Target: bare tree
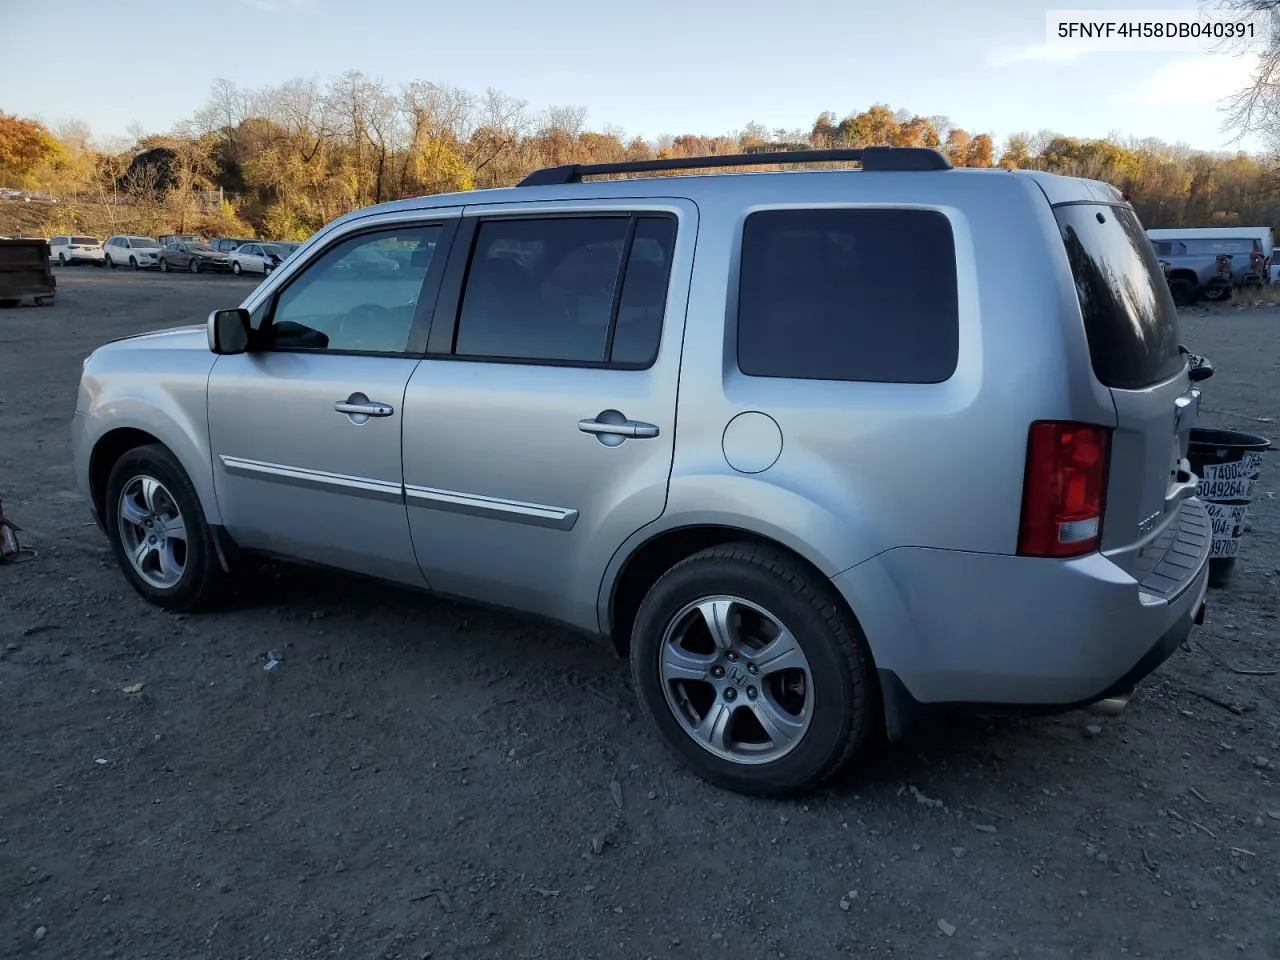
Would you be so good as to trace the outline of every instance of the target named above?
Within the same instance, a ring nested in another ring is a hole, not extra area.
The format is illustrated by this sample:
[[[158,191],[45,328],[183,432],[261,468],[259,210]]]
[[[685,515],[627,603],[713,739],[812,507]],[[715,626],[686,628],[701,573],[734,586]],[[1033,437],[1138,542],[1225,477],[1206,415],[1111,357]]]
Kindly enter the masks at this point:
[[[1236,141],[1250,134],[1260,134],[1273,150],[1280,150],[1280,0],[1210,0],[1210,6],[1222,11],[1246,14],[1263,14],[1269,19],[1270,35],[1249,85],[1229,98],[1224,107],[1227,117],[1227,125],[1236,131]],[[1242,49],[1238,41],[1225,41],[1220,49],[1240,53]]]

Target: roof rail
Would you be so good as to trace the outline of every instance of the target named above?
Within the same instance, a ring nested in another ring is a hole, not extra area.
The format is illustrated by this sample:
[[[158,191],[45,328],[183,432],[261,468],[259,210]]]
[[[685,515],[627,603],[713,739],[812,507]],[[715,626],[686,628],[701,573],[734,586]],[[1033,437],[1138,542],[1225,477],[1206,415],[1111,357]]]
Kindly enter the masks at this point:
[[[540,169],[532,172],[519,182],[518,186],[546,186],[578,183],[587,176],[740,166],[829,162],[860,162],[864,171],[931,171],[952,169],[952,165],[943,154],[933,148],[871,146],[858,149],[804,150],[648,160],[593,164],[571,164]]]

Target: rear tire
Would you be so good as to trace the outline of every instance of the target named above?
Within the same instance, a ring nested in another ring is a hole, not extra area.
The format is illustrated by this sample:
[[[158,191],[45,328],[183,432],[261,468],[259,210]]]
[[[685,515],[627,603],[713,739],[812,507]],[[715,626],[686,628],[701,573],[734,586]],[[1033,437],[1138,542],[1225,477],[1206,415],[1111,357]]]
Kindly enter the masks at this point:
[[[59,253],[57,260],[59,266],[64,267],[67,265],[67,261],[65,255],[61,253]]]
[[[196,491],[184,469],[168,449],[157,443],[131,449],[116,462],[109,475],[103,502],[103,522],[117,562],[133,589],[150,603],[174,611],[194,610],[212,605],[221,596],[225,581],[211,530],[204,517]],[[138,510],[162,519],[159,530],[154,526],[145,528],[126,518],[138,516]],[[146,551],[158,537],[159,543],[136,565],[128,555],[129,546]],[[162,564],[160,557],[169,548],[168,560]],[[142,490],[152,490],[150,498],[141,495]]]
[[[105,265],[111,269],[116,269],[117,265],[111,257],[108,256],[104,258]]]
[[[705,780],[744,794],[779,797],[805,793],[826,780],[858,754],[877,728],[879,694],[872,657],[859,628],[844,611],[830,585],[780,549],[749,543],[731,543],[701,551],[680,562],[658,580],[641,604],[634,624],[631,657],[632,676],[642,707],[669,749]],[[722,622],[722,646],[711,647],[710,622]],[[769,653],[770,645],[791,639],[787,659]],[[688,663],[709,665],[701,677],[682,672]],[[723,611],[704,620],[701,610]]]
[[[1234,291],[1229,287],[1206,288],[1203,293],[1203,298],[1209,302],[1224,302],[1230,299]]]

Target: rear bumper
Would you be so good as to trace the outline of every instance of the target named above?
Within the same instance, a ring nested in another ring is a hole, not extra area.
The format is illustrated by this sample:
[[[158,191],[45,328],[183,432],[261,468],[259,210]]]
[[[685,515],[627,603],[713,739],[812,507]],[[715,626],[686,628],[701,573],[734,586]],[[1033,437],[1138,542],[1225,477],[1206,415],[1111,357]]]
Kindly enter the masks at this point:
[[[1175,588],[1158,593],[1100,554],[1064,561],[914,548],[894,549],[832,578],[859,618],[880,673],[891,733],[910,713],[934,710],[1009,708],[1053,713],[1126,692],[1173,654],[1202,618],[1208,579],[1208,537],[1202,538],[1192,555],[1182,557],[1186,572]],[[1195,499],[1185,501],[1178,522],[1193,534],[1205,526],[1205,507]]]

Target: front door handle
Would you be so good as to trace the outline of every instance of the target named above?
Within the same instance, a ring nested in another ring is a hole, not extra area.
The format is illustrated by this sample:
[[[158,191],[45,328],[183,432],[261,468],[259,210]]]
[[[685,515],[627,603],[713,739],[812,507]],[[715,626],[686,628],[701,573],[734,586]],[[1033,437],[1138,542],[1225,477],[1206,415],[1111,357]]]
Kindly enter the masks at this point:
[[[596,435],[601,442],[614,445],[628,439],[654,438],[660,435],[659,427],[654,424],[630,420],[618,410],[604,410],[594,418],[579,420],[578,429],[583,432]]]
[[[363,423],[372,417],[388,417],[394,415],[394,409],[391,405],[371,400],[362,393],[354,393],[345,400],[334,402],[334,411],[345,415],[355,423]]]

